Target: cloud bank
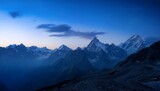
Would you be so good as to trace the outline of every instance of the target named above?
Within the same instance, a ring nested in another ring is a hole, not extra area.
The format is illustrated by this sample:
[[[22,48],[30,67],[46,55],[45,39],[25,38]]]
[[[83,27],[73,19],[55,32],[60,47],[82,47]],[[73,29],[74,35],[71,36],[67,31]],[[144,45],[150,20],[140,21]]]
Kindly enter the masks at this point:
[[[58,34],[51,34],[50,37],[73,37],[73,36],[89,39],[91,39],[97,36],[98,35],[106,34],[103,32],[82,32],[73,30],[72,27],[66,24],[57,25],[53,24],[40,24],[42,25],[38,25],[37,28],[38,29],[45,29],[46,32],[53,33],[60,33]]]

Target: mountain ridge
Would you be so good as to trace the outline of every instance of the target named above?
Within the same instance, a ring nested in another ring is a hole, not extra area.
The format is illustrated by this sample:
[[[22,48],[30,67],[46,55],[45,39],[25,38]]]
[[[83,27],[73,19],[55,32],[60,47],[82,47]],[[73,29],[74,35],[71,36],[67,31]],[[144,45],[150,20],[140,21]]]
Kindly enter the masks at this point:
[[[96,74],[92,74],[89,76],[84,76],[84,77],[66,81],[63,82],[54,86],[50,86],[45,88],[39,89],[39,91],[62,91],[66,90],[81,91],[85,90],[90,91],[90,90],[95,91],[159,91],[160,87],[159,82],[160,84],[160,77],[159,79],[160,69],[160,63],[159,65],[160,59],[160,41],[157,42],[146,48],[142,49],[138,52],[134,54],[131,55],[124,60],[111,70],[110,71],[106,71]]]
[[[140,50],[149,46],[155,42],[159,40],[160,40],[160,39],[150,37],[146,38],[144,38],[139,35],[134,35],[132,36],[127,40],[119,45],[119,47],[120,47],[126,50],[129,55],[133,53],[138,52]]]

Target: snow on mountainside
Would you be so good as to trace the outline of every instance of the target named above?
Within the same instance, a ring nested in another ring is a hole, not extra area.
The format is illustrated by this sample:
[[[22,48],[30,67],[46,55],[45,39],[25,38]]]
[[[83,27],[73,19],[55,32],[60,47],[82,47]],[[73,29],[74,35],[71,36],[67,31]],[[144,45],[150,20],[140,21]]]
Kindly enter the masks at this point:
[[[109,45],[110,44],[105,44],[101,42],[95,37],[89,44],[86,49],[87,51],[91,52],[92,56],[90,58],[90,56],[88,57],[90,62],[91,62],[91,64],[97,68],[104,69],[102,68],[107,68],[108,66],[108,68],[112,67],[118,62],[122,59],[128,56],[127,55],[127,54],[125,50],[113,44]]]
[[[64,45],[61,45],[58,49],[58,50],[63,51],[72,51],[72,49],[63,44]]]
[[[118,46],[126,50],[128,54],[131,54],[136,52],[144,48],[149,46],[153,43],[159,40],[155,38],[144,38],[138,35],[135,35],[131,36],[128,40],[123,43],[122,43]]]
[[[58,61],[60,65],[62,62],[59,62],[59,60],[63,58],[64,61],[65,59],[65,62],[69,62],[69,60],[72,60],[73,62],[74,65],[77,60],[74,60],[80,58],[80,56],[82,57],[91,63],[92,66],[96,69],[102,69],[111,68],[122,59],[123,59],[128,56],[127,55],[127,54],[124,49],[121,48],[113,44],[110,45],[106,44],[105,44],[101,42],[95,37],[89,44],[86,48],[83,49],[79,48],[75,49],[77,50],[73,50],[64,45],[60,46],[59,48],[54,50],[54,51],[51,55],[47,60],[53,62],[53,63],[57,61],[57,63]],[[75,58],[73,59],[71,59],[73,56],[74,55]],[[85,56],[82,54],[86,54]],[[75,55],[76,53],[78,55]],[[74,52],[75,54],[73,54]]]
[[[134,35],[132,36],[125,42],[120,45],[120,47],[126,50],[128,54],[131,54],[145,47],[146,47],[145,40],[141,37],[138,35]]]
[[[6,47],[0,47],[0,61],[4,60],[2,61],[11,60],[26,60],[31,59],[29,60],[35,59],[39,56],[35,54],[32,52],[33,51],[27,49],[27,47],[26,47],[22,44],[18,45],[11,45],[5,48]]]
[[[125,58],[126,56],[127,58],[127,54],[124,49],[121,48],[113,44],[109,45],[110,44],[104,44],[100,42],[97,38],[94,38],[89,44],[85,49],[78,48],[75,50],[67,49],[69,48],[64,45],[60,46],[59,48],[54,51],[48,59],[47,59],[50,65],[50,67],[43,68],[48,70],[37,69],[34,73],[38,74],[39,77],[38,80],[41,81],[41,80],[44,81],[41,83],[48,83],[44,85],[43,84],[41,84],[37,87],[42,87],[48,85],[55,84],[61,82],[65,80],[68,80],[83,76],[91,72],[99,71],[105,69],[105,70],[111,68],[119,62],[120,60]],[[36,79],[38,78],[33,78],[38,76],[36,76],[35,75],[32,79]],[[41,74],[44,73],[42,77],[40,76],[39,75]],[[38,83],[31,83],[34,84],[40,84]],[[45,77],[45,81],[41,79],[44,79]],[[96,51],[93,50],[96,49]]]
[[[83,77],[71,80],[65,81],[56,85],[40,89],[39,91],[64,91],[68,90],[73,91],[159,91],[160,89],[160,41],[155,43],[149,47],[143,49],[136,53],[131,55],[124,60],[111,70],[92,74],[90,74],[87,76],[83,76]]]
[[[105,44],[101,42],[95,37],[96,38],[93,38],[87,47],[83,49],[79,48],[78,48],[75,50],[70,49],[70,48],[64,45],[60,46],[59,48],[54,50],[54,51],[51,55],[47,60],[53,62],[58,61],[63,58],[63,61],[64,59],[67,63],[69,61],[67,56],[72,57],[74,51],[74,53],[76,53],[80,51],[81,50],[82,50],[80,54],[75,56],[75,58],[79,58],[79,56],[85,57],[83,58],[86,59],[87,57],[87,59],[92,65],[94,67],[97,69],[110,68],[112,67],[122,59],[123,59],[128,56],[127,55],[127,54],[124,49],[121,48],[113,44],[109,45],[110,44]],[[86,53],[86,56],[82,56],[84,52],[85,55]],[[72,62],[74,62],[77,60],[71,59],[75,61]]]
[[[6,53],[9,52],[11,53],[3,55],[5,56],[10,55],[14,55],[9,51],[14,51],[18,53],[17,56],[26,55],[24,54],[28,55],[32,55],[37,59],[50,59],[48,60],[52,59],[53,62],[53,59],[57,60],[64,57],[65,55],[72,51],[72,49],[71,49],[65,45],[61,45],[60,47],[55,49],[56,50],[51,50],[45,47],[40,47],[34,46],[26,47],[25,45],[21,44],[19,45],[14,44],[10,45],[5,48],[5,47],[1,49],[3,49],[6,51],[1,51]],[[15,52],[14,56],[16,54]]]
[[[48,58],[48,59],[46,60],[51,61],[53,62],[65,57],[68,53],[72,52],[73,50],[65,45],[61,45],[58,49],[57,47]]]
[[[26,47],[26,46],[22,44],[18,45],[14,44],[12,45],[10,45],[6,47],[6,49],[11,50],[15,50],[17,52],[22,52],[23,51],[30,52],[30,54],[35,56],[39,59],[46,58],[50,56],[53,50],[51,50],[45,47],[40,48],[36,46],[34,46]],[[21,53],[20,55],[22,55]]]
[[[40,48],[36,46],[32,46],[27,48],[35,52],[47,52],[45,53],[50,52],[51,52],[51,50],[45,47]]]
[[[90,51],[94,52],[98,52],[102,50],[106,52],[107,54],[108,50],[107,52],[105,44],[102,43],[95,37],[89,44],[87,47],[87,50]]]
[[[40,48],[36,46],[32,46],[27,48],[32,51],[37,55],[39,56],[39,59],[46,58],[48,58],[51,54],[53,51],[54,50],[51,50],[45,47]]]

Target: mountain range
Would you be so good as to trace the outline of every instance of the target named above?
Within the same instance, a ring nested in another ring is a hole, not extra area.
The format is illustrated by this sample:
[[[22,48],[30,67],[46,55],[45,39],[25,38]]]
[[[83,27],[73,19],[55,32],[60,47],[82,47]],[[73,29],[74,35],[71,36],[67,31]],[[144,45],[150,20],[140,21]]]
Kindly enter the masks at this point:
[[[72,50],[65,46],[64,45],[57,49],[56,50],[47,60],[51,61],[50,63],[51,64],[50,67],[47,66],[43,68],[48,70],[47,71],[49,71],[48,69],[51,69],[50,72],[46,72],[46,71],[47,70],[43,70],[44,72],[40,69],[39,68],[35,71],[39,73],[36,73],[35,75],[43,73],[43,75],[45,75],[44,77],[40,77],[39,80],[43,79],[46,80],[42,82],[48,83],[48,85],[44,84],[47,86],[56,84],[63,81],[81,77],[82,76],[86,75],[89,73],[98,72],[96,71],[112,69],[114,66],[122,60],[126,58],[129,54],[127,54],[126,50],[117,46],[113,44],[105,44],[101,42],[96,38],[94,38],[88,45],[88,46],[82,49],[80,48],[75,49],[77,50]],[[52,82],[50,79],[46,79],[48,77],[52,79]],[[38,89],[38,87],[42,87],[43,86],[39,86],[35,89]],[[57,57],[58,57],[58,59],[54,59]],[[65,49],[66,50],[61,50],[61,49]],[[50,73],[51,71],[51,74],[47,74]],[[137,51],[136,49],[135,53]],[[34,79],[36,78],[31,78]],[[54,60],[52,61],[50,60]],[[65,48],[62,48],[63,47]]]
[[[109,45],[110,44],[105,44],[99,41],[96,37],[92,39],[92,41],[86,46],[88,47],[83,48],[83,49],[79,47],[76,49],[75,50],[83,50],[91,52],[98,53],[98,54],[103,52],[108,56],[109,60],[120,60],[126,57],[126,56],[136,52],[144,48],[149,46],[155,42],[159,40],[155,38],[144,38],[138,35],[132,35],[128,40],[123,43],[122,43],[119,45],[114,45],[113,43]],[[58,60],[65,57],[65,55],[69,53],[74,50],[73,50],[65,45],[61,45],[60,47],[53,50],[51,50],[45,47],[40,48],[36,46],[34,46],[26,47],[26,46],[22,44],[18,45],[14,44],[6,47],[0,47],[1,52],[0,59],[2,60],[8,57],[9,56],[14,59],[15,58],[20,58],[20,59],[24,57],[24,59],[34,58],[41,59],[46,59],[54,61],[54,60]],[[97,62],[95,61],[99,59],[97,58],[91,58],[89,59],[92,64],[95,64],[92,62]],[[125,53],[126,51],[127,53],[127,54]],[[8,55],[7,56],[7,57],[4,56]]]
[[[127,55],[129,55],[138,51],[144,48],[149,46],[155,42],[159,40],[159,39],[151,37],[149,38],[144,38],[138,35],[133,35],[127,40],[119,45],[114,45],[113,43],[109,45],[110,44],[105,44],[99,41],[96,37],[92,39],[90,43],[84,48],[83,49],[79,47],[76,49],[74,50],[85,50],[91,52],[98,53],[102,53],[102,51],[109,56],[110,59],[114,59],[116,60],[120,59],[120,60],[126,56],[125,50],[127,53]],[[49,60],[57,60],[64,57],[68,52],[75,51],[65,45],[61,45],[60,47],[53,50],[51,50],[45,47],[40,48],[36,46],[34,46],[26,47],[26,46],[22,44],[18,45],[14,44],[6,47],[0,47],[1,52],[0,59],[5,59],[5,55],[10,56],[18,58],[22,58],[22,56],[26,58],[30,58],[45,59],[45,58]],[[88,59],[91,61],[96,60],[96,58],[92,59]],[[123,50],[123,54],[122,52]],[[114,51],[115,50],[117,51]],[[120,55],[121,54],[123,55]],[[16,56],[17,54],[17,57]]]
[[[123,43],[119,45],[103,43],[99,41],[96,37],[91,40],[91,41],[86,47],[82,48],[78,47],[78,48],[74,50],[70,48],[65,45],[61,45],[60,47],[53,50],[51,50],[45,47],[41,48],[40,48],[36,46],[26,47],[26,46],[22,44],[18,45],[13,44],[6,47],[0,47],[0,62],[3,61],[9,61],[20,60],[18,61],[27,60],[42,60],[41,66],[33,70],[27,75],[27,79],[29,79],[23,86],[19,87],[22,90],[25,86],[26,90],[26,91],[30,90],[30,91],[38,89],[52,85],[55,85],[61,82],[66,81],[77,78],[80,78],[89,74],[96,75],[92,73],[94,73],[103,71],[107,71],[113,69],[112,72],[108,73],[109,74],[115,74],[115,69],[119,69],[123,68],[124,69],[128,69],[129,66],[125,68],[119,66],[128,61],[125,61],[130,59],[128,58],[135,59],[130,56],[137,55],[138,50],[142,50],[147,47],[148,47],[155,42],[159,40],[155,38],[143,38],[138,35],[132,35],[128,40]],[[138,55],[142,55],[144,57],[139,57],[140,59],[147,56],[142,54],[138,54]],[[125,65],[130,65],[130,61]],[[106,72],[102,73],[99,74],[106,74]],[[127,72],[127,70],[123,71]],[[141,61],[136,61],[139,62]]]
[[[159,41],[148,47],[141,50],[136,53],[132,54],[125,59],[119,63],[112,69],[109,71],[105,71],[97,73],[93,73],[85,76],[70,80],[67,80],[60,83],[56,85],[43,88],[38,91],[67,91],[65,90],[74,91],[159,91],[160,87],[160,45],[160,41]]]

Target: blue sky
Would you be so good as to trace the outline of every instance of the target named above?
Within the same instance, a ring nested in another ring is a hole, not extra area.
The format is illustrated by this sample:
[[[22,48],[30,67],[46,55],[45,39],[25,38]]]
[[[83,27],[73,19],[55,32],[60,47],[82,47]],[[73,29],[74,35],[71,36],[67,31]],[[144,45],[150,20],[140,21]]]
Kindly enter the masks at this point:
[[[118,44],[124,41],[129,37],[134,34],[138,34],[145,37],[159,37],[160,33],[160,0],[0,0],[0,29],[1,33],[0,36],[1,46],[5,46],[11,44],[15,44],[23,43],[28,46],[32,45],[36,45],[41,47],[46,46],[52,49],[64,44],[68,45],[70,47],[75,48],[78,46],[83,47],[87,45],[94,36],[97,36],[102,42],[109,43],[113,43]],[[45,27],[36,28],[41,25],[45,25]],[[59,32],[62,31],[64,32]]]

